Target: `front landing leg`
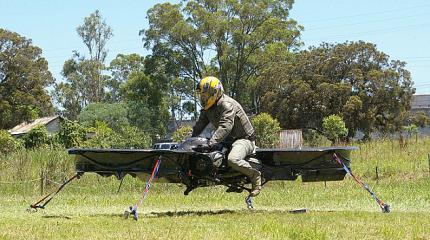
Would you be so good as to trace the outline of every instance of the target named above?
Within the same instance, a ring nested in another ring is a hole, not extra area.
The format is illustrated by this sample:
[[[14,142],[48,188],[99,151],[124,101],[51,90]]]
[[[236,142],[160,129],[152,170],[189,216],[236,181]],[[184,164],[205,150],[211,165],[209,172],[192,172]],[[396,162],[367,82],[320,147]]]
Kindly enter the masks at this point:
[[[251,210],[254,209],[253,204],[252,198],[249,194],[245,199],[245,202],[247,206],[247,208]]]

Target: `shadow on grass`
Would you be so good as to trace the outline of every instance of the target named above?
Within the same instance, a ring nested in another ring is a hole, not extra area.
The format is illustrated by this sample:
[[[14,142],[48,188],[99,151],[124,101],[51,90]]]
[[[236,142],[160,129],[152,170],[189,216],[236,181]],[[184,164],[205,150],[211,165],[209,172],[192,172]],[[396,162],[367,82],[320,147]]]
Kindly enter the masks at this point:
[[[194,216],[207,216],[214,215],[235,214],[245,214],[268,213],[277,213],[281,214],[288,213],[293,214],[310,212],[308,209],[283,210],[253,210],[241,209],[239,210],[223,209],[220,210],[209,210],[205,211],[197,210],[175,211],[159,212],[154,212],[146,213],[142,214],[142,217],[148,218],[171,217]]]
[[[191,210],[175,211],[171,211],[151,212],[139,213],[139,218],[156,218],[175,217],[198,216],[196,217],[203,216],[223,215],[227,214],[252,214],[267,213],[284,214],[288,213],[291,214],[306,213],[310,211],[307,209],[285,210],[254,210],[240,209],[236,210],[228,209],[222,209],[220,210]],[[120,218],[124,218],[124,214],[106,213],[94,214],[89,214],[88,217],[97,217]],[[46,215],[41,218],[64,219],[71,219],[76,216],[54,215]]]
[[[71,219],[71,217],[62,215],[44,215],[46,216],[42,216],[42,218],[46,218],[51,219],[49,218],[58,219]]]

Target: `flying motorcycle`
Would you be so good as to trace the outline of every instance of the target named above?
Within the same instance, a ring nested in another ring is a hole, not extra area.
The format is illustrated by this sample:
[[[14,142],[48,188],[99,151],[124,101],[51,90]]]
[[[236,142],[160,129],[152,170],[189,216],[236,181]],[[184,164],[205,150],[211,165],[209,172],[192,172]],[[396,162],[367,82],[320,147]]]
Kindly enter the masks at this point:
[[[57,190],[31,205],[32,209],[44,208],[49,201],[67,184],[73,180],[81,177],[86,173],[95,173],[105,177],[114,176],[121,181],[127,174],[133,177],[141,177],[150,176],[140,203],[148,193],[151,181],[157,176],[171,183],[180,183],[185,186],[184,194],[188,196],[195,188],[221,185],[226,186],[226,191],[237,193],[245,191],[251,192],[249,178],[242,174],[232,169],[228,165],[227,157],[229,150],[229,145],[222,145],[214,151],[210,151],[207,147],[208,139],[196,137],[188,139],[179,145],[177,149],[83,149],[77,148],[69,149],[68,153],[75,156],[75,164],[76,174],[57,189]],[[278,181],[282,180],[293,181],[300,176],[303,182],[342,181],[347,173],[351,174],[350,169],[350,159],[351,151],[356,150],[356,147],[325,147],[323,148],[301,148],[273,149],[257,148],[254,154],[250,155],[246,159],[251,165],[262,173],[263,185],[270,181]],[[138,203],[124,215],[131,214],[137,221],[137,211]],[[253,208],[252,199],[249,195],[245,200],[248,208]]]

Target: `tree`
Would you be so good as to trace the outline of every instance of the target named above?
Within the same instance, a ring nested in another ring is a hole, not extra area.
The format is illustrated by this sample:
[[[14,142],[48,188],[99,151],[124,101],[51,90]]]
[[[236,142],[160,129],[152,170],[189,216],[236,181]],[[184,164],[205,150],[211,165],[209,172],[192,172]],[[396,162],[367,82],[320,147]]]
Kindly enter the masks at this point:
[[[50,141],[49,135],[47,130],[45,126],[41,125],[34,128],[23,136],[24,143],[26,148],[36,148],[45,147],[49,145]]]
[[[404,126],[403,125],[403,130],[407,133],[409,138],[411,138],[414,134],[416,138],[416,140],[417,142],[418,128],[419,127],[414,124],[410,124],[412,125]]]
[[[154,79],[159,83],[160,88],[163,88],[169,107],[172,119],[181,121],[184,115],[188,113],[189,108],[185,108],[181,105],[184,101],[192,103],[186,100],[192,99],[194,96],[194,90],[192,87],[192,80],[189,78],[179,78],[180,66],[171,61],[172,57],[173,51],[166,49],[161,50],[154,47],[152,55],[148,55],[145,59],[145,74]],[[195,108],[195,102],[193,105],[193,109]],[[191,112],[194,113],[194,110]]]
[[[273,65],[262,74],[258,81],[257,90],[262,97],[262,110],[270,113],[280,121],[282,127],[295,128],[321,128],[322,119],[332,114],[342,116],[349,131],[349,136],[353,136],[357,130],[362,130],[367,138],[374,129],[385,132],[400,130],[409,107],[413,91],[410,72],[405,69],[406,63],[396,60],[390,60],[388,55],[377,50],[374,44],[359,41],[336,44],[323,43],[318,47],[312,47],[299,53],[289,62],[279,62]]]
[[[87,18],[86,16],[82,25],[78,26],[76,30],[79,35],[88,49],[90,55],[90,59],[103,63],[107,55],[107,51],[105,48],[107,41],[113,36],[113,32],[111,27],[106,24],[105,19],[104,21],[98,9],[93,13],[91,13]]]
[[[61,82],[55,85],[55,89],[52,94],[57,102],[63,109],[63,115],[70,119],[76,119],[81,110],[91,103],[104,101],[105,88],[107,77],[105,76],[100,76],[99,70],[104,67],[102,63],[94,60],[87,60],[84,58],[79,56],[79,54],[75,54],[74,58],[67,60],[64,64],[62,74],[66,80],[65,82]],[[98,81],[102,79],[102,83]]]
[[[185,140],[187,139],[185,138],[191,137],[192,129],[192,127],[190,126],[182,126],[175,131],[172,136],[173,141],[177,142],[181,142]]]
[[[108,127],[113,129],[113,130],[117,131],[122,127],[120,126],[129,125],[127,104],[123,102],[117,103],[93,103],[84,108],[78,116],[78,120],[80,124],[81,124],[85,127],[93,127],[97,121],[101,122],[105,122],[108,126]]]
[[[180,66],[179,75],[180,79],[190,79],[194,84],[205,75],[211,74],[219,77],[222,81],[228,94],[239,100],[246,109],[254,108],[254,102],[252,87],[254,80],[268,64],[274,61],[284,60],[288,55],[289,51],[296,48],[300,45],[299,37],[301,28],[295,21],[289,18],[289,11],[292,7],[293,1],[289,0],[200,0],[189,0],[185,5],[165,3],[156,5],[148,11],[149,28],[141,31],[146,48],[158,49],[158,54],[167,51],[171,53],[169,58],[176,66]]]
[[[347,136],[348,134],[348,130],[345,125],[345,123],[341,117],[337,115],[331,115],[329,116],[324,118],[323,121],[322,125],[324,132],[325,135],[332,143],[333,144],[339,141],[339,139]]]
[[[106,123],[102,121],[96,121],[95,126],[88,129],[95,134],[82,144],[86,147],[107,148],[148,148],[151,144],[151,139],[147,134],[136,127],[128,125],[123,125],[116,131],[108,127]]]
[[[411,112],[410,121],[411,123],[419,127],[425,128],[426,127],[430,124],[430,117],[427,116],[425,112],[421,111],[416,112],[412,113]]]
[[[164,95],[162,85],[161,88],[156,78],[152,78],[146,75],[142,72],[133,72],[129,77],[129,79],[121,90],[125,100],[128,110],[128,118],[131,124],[148,133],[151,137],[154,140],[165,135],[167,128],[166,128],[169,118],[168,106]]]
[[[257,146],[264,148],[271,148],[276,147],[279,143],[279,133],[281,130],[279,122],[267,113],[262,113],[257,115],[252,118],[252,123],[255,129],[256,134],[257,138],[256,142]]]
[[[14,138],[8,131],[4,130],[0,130],[0,155],[4,154],[8,154],[23,148],[23,143],[20,141]]]
[[[65,119],[60,123],[60,128],[58,133],[58,137],[59,143],[60,143],[66,148],[78,147],[82,145],[86,138],[86,129],[77,122]]]
[[[77,28],[77,32],[86,46],[91,57],[87,58],[75,51],[72,58],[68,60],[64,63],[62,74],[66,81],[56,85],[53,94],[56,100],[64,110],[64,115],[71,119],[75,119],[81,110],[89,104],[95,102],[100,102],[105,100],[105,90],[109,78],[101,73],[105,68],[104,63],[107,53],[105,46],[108,40],[113,36],[111,28],[106,23],[97,9],[96,11],[84,19],[84,23]]]
[[[35,118],[52,115],[54,110],[49,96],[45,88],[53,84],[54,80],[48,69],[48,63],[42,56],[42,51],[39,47],[33,46],[32,41],[15,33],[0,28],[0,129],[8,129],[24,121],[29,121]]]
[[[112,60],[108,69],[110,70],[112,76],[107,85],[110,91],[107,98],[112,102],[116,102],[121,100],[120,91],[121,86],[128,80],[129,75],[133,72],[143,72],[145,69],[145,58],[135,53],[133,54],[118,54],[115,59]]]

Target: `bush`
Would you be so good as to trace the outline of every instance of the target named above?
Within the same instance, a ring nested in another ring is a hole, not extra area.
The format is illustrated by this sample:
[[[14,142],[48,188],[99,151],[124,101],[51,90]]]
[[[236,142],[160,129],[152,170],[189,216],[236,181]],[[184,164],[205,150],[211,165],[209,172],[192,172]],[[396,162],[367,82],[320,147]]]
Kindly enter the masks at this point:
[[[151,144],[151,140],[150,136],[136,127],[128,125],[125,125],[120,128],[119,134],[117,138],[116,137],[117,142],[113,143],[114,147],[119,148],[147,148],[152,145]]]
[[[345,123],[341,117],[337,115],[331,115],[325,118],[324,117],[322,127],[323,125],[324,132],[327,138],[334,143],[338,142],[339,138],[346,137],[348,133],[348,129],[346,128]]]
[[[422,111],[418,111],[418,112],[413,113],[410,120],[411,120],[412,124],[423,128],[427,127],[430,123],[430,119],[426,114],[426,113]]]
[[[86,136],[86,132],[85,128],[81,126],[78,122],[65,119],[65,120],[61,122],[60,129],[57,136],[58,137],[58,141],[66,148],[77,147],[81,146],[82,144],[85,140]]]
[[[313,147],[318,147],[323,146],[330,145],[330,141],[321,133],[316,130],[312,129],[305,129],[303,132],[303,136],[306,146]]]
[[[45,126],[40,125],[34,128],[23,136],[23,140],[26,148],[36,148],[45,147],[50,145],[50,139],[48,135],[48,132]]]
[[[124,125],[128,125],[129,123],[127,116],[127,105],[123,103],[119,102],[120,103],[95,103],[89,104],[86,108],[82,110],[78,117],[78,120],[80,124],[85,127],[94,127],[97,121],[101,122],[101,121],[106,123],[108,127],[116,131],[120,129]]]
[[[182,126],[175,131],[172,136],[173,141],[177,142],[181,142],[185,140],[187,138],[191,136],[192,128],[191,126]]]
[[[252,118],[252,123],[255,129],[256,134],[257,138],[256,143],[259,147],[266,148],[270,148],[275,147],[278,145],[279,141],[279,133],[281,129],[280,126],[279,122],[270,115],[266,113],[262,113]]]
[[[151,141],[150,136],[140,130],[136,127],[128,125],[122,126],[117,132],[112,129],[108,127],[107,123],[99,121],[96,121],[95,127],[89,128],[90,133],[91,132],[95,134],[82,144],[86,147],[101,148],[146,148],[151,145]]]
[[[115,133],[112,129],[108,127],[107,123],[106,123],[102,121],[96,121],[94,127],[92,127],[88,128],[88,131],[94,135],[89,139],[87,140],[83,143],[84,148],[85,147],[98,148],[112,148],[112,143],[115,142],[115,138],[117,138],[116,134]]]
[[[16,151],[23,148],[23,146],[22,142],[14,138],[10,133],[5,130],[0,130],[0,154],[8,154]]]

